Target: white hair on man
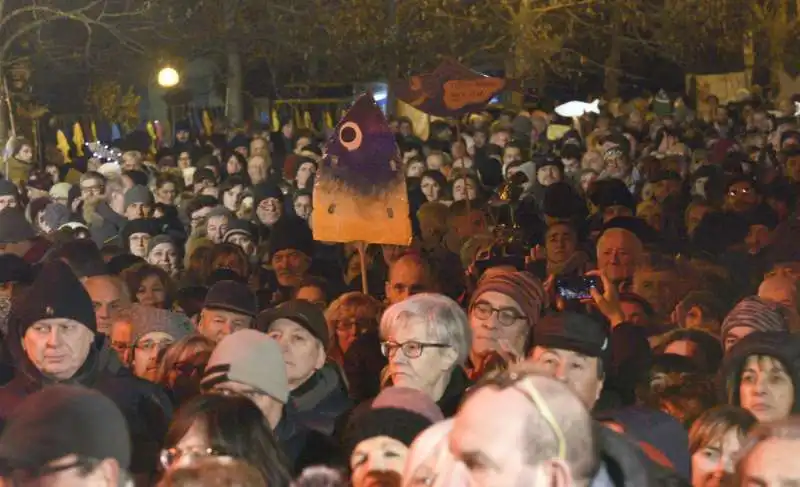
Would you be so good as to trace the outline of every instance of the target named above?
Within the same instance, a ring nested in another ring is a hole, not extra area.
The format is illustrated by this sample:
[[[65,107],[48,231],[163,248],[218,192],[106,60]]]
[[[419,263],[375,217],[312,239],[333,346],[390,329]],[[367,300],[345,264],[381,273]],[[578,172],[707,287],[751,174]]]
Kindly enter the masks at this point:
[[[466,314],[456,302],[444,295],[433,293],[420,293],[389,307],[382,316],[380,326],[380,334],[383,339],[395,335],[396,330],[407,325],[414,320],[420,320],[424,323],[430,340],[436,343],[448,344],[457,354],[456,365],[463,365],[466,361],[472,340],[471,331]]]

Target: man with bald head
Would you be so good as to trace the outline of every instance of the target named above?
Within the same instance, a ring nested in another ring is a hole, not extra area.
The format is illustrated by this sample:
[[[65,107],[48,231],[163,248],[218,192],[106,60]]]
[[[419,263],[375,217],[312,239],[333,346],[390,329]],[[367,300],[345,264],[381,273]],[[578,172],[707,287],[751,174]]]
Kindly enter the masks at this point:
[[[110,334],[114,319],[119,312],[131,305],[131,300],[129,291],[125,283],[118,277],[111,275],[96,275],[84,279],[83,284],[91,299],[94,307],[97,323],[97,328],[98,332],[108,335]]]
[[[457,415],[449,437],[450,449],[456,459],[468,469],[474,486],[487,487],[491,486],[542,485],[563,487],[574,486],[589,486],[598,469],[600,462],[594,424],[586,408],[567,386],[556,380],[525,371],[521,372],[515,370],[482,385],[468,398]]]
[[[609,222],[597,242],[597,257],[598,269],[604,273],[615,285],[626,285],[632,281],[634,273],[642,258],[643,252],[643,243],[637,235],[627,223],[639,219],[632,217],[618,217]],[[626,223],[625,225],[615,225],[618,223]]]

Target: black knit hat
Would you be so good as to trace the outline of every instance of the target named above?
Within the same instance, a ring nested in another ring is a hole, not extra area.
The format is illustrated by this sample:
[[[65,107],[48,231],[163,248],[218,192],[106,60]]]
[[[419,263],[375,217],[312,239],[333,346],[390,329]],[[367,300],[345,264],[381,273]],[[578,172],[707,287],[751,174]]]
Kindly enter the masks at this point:
[[[314,241],[312,232],[306,221],[296,217],[287,217],[279,219],[271,229],[269,241],[269,253],[271,256],[282,250],[292,249],[303,253],[309,257],[314,257]]]
[[[254,208],[257,208],[262,201],[269,198],[275,198],[282,202],[284,199],[284,195],[280,188],[276,184],[269,182],[263,182],[256,185],[252,188],[254,203]]]
[[[610,334],[607,326],[585,315],[568,311],[547,315],[538,322],[534,328],[533,341],[534,345],[549,348],[568,350],[592,357],[606,358],[610,352]]]
[[[136,220],[131,220],[124,226],[121,234],[123,247],[129,250],[129,237],[137,233],[144,233],[153,237],[161,233],[159,222],[153,219],[138,219]]]
[[[277,307],[268,310],[263,312],[258,316],[257,327],[262,332],[268,332],[272,323],[279,319],[284,318],[292,321],[303,327],[313,336],[322,343],[324,350],[327,350],[329,343],[329,333],[325,317],[320,307],[306,300],[299,299],[286,302]]]
[[[96,319],[93,303],[87,292],[69,266],[60,260],[54,260],[44,265],[33,284],[23,298],[14,302],[11,312],[19,327],[19,336],[23,336],[29,327],[40,320],[55,318],[64,318],[73,320],[82,324],[92,331],[96,332]]]
[[[345,454],[348,459],[359,443],[368,439],[380,436],[387,436],[400,442],[409,447],[416,437],[432,424],[428,418],[405,409],[393,408],[379,408],[366,410],[358,414],[353,415],[347,425],[344,435]]]
[[[245,284],[230,280],[217,282],[209,289],[205,301],[204,308],[211,309],[218,309],[246,315],[254,318],[258,314],[257,300],[255,295]]]
[[[623,181],[616,179],[603,179],[594,182],[589,192],[589,198],[592,203],[601,210],[614,206],[623,206],[629,208],[635,212],[636,202],[634,197]]]
[[[33,279],[34,273],[31,265],[19,257],[13,254],[0,255],[0,283],[17,283],[30,284]]]
[[[101,460],[111,458],[116,460],[122,469],[127,469],[130,465],[132,451],[128,427],[125,418],[113,401],[101,393],[81,386],[65,385],[53,385],[27,397],[15,410],[8,420],[0,440],[0,474],[7,475],[16,470],[36,472],[46,467],[48,463],[68,455]]]
[[[587,210],[584,201],[573,188],[570,184],[563,182],[558,182],[552,184],[545,189],[544,194],[543,210],[545,215],[555,218],[563,219],[576,218],[581,218],[586,216]]]

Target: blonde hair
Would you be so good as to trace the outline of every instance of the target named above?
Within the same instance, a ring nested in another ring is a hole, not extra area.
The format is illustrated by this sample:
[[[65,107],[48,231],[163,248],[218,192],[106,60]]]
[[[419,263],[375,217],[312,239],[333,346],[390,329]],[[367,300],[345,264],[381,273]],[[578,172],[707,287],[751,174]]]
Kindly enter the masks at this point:
[[[729,405],[722,405],[706,411],[693,423],[689,433],[689,452],[693,454],[703,448],[717,441],[721,441],[722,437],[731,429],[735,429],[742,440],[757,423],[756,418],[748,411],[740,407]]]
[[[212,352],[215,347],[215,343],[211,340],[200,334],[191,334],[180,339],[169,347],[160,361],[155,378],[155,382],[163,385],[167,385],[168,375],[183,354],[188,350],[192,350],[195,354],[203,352]]]

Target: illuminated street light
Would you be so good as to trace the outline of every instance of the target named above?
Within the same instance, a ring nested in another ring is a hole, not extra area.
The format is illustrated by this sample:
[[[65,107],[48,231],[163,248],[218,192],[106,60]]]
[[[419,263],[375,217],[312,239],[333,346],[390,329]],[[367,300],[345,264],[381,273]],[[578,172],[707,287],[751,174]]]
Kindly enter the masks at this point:
[[[180,81],[180,76],[177,70],[168,66],[161,69],[158,73],[157,81],[160,86],[166,88],[171,88],[177,85]]]

